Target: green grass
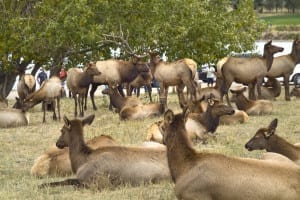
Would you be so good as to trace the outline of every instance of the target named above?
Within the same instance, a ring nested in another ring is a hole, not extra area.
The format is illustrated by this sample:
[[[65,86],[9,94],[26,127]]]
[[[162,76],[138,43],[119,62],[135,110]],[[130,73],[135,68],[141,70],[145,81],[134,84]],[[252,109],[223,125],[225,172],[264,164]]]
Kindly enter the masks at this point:
[[[51,118],[51,114],[47,113],[46,124],[41,124],[42,118],[41,106],[38,105],[30,111],[31,117],[31,122],[29,126],[16,128],[1,129],[0,138],[0,200],[17,199],[41,199],[45,200],[60,199],[86,200],[99,199],[105,200],[132,199],[149,199],[154,200],[158,199],[167,200],[175,199],[173,188],[175,184],[167,182],[136,187],[126,186],[119,187],[113,190],[104,189],[103,191],[96,191],[87,189],[77,190],[67,186],[54,188],[38,189],[38,185],[46,182],[62,180],[65,178],[59,177],[47,177],[39,179],[30,175],[30,169],[35,159],[50,146],[54,145],[60,134],[59,130],[62,126],[64,122],[53,122]],[[274,102],[274,114],[265,116],[252,116],[247,123],[228,126],[219,126],[216,133],[216,140],[210,139],[207,145],[196,144],[195,149],[216,152],[232,156],[255,157],[259,157],[263,151],[248,152],[243,145],[252,137],[258,128],[268,126],[271,121],[275,118],[279,119],[278,129],[277,133],[292,143],[300,142],[300,100],[293,100],[287,103],[282,96]],[[163,117],[134,121],[119,121],[118,115],[109,111],[107,98],[96,97],[97,111],[92,111],[90,100],[88,110],[85,114],[95,113],[96,118],[91,126],[85,127],[85,137],[90,138],[102,134],[106,134],[111,136],[124,145],[138,145],[142,143],[146,136],[146,129],[153,123]],[[72,99],[63,98],[61,102],[62,114],[72,118],[74,106]],[[171,94],[168,103],[170,108],[176,112],[180,111],[177,100],[176,94]],[[158,98],[155,94],[154,98],[157,102]],[[10,107],[14,102],[10,101]],[[145,102],[148,100],[143,98]]]
[[[261,17],[261,20],[262,19],[268,23],[276,26],[283,25],[300,25],[300,16],[299,14],[297,15],[283,15],[269,16]]]

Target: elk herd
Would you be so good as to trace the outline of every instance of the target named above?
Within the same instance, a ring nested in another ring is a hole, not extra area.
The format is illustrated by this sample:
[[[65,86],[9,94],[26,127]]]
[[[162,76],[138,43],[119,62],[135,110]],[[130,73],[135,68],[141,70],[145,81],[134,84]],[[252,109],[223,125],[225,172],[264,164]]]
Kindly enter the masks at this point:
[[[200,146],[208,143],[208,138],[214,135],[219,125],[233,125],[237,123],[246,123],[254,115],[261,117],[274,114],[273,102],[281,93],[281,83],[275,78],[284,77],[285,100],[290,101],[289,77],[300,60],[300,39],[294,39],[291,54],[275,57],[276,52],[282,52],[283,48],[273,45],[271,40],[264,44],[264,55],[244,58],[229,56],[217,62],[216,83],[214,87],[201,88],[201,84],[198,84],[197,64],[194,60],[186,58],[171,62],[162,61],[158,53],[149,53],[150,63],[142,61],[140,57],[133,55],[130,61],[117,60],[113,59],[88,63],[83,70],[69,68],[66,82],[74,100],[74,120],[64,116],[60,135],[55,146],[51,147],[36,159],[31,169],[31,174],[38,177],[53,176],[69,176],[74,174],[76,178],[69,178],[56,182],[42,183],[39,188],[51,187],[63,185],[73,185],[77,187],[91,187],[99,189],[116,187],[125,184],[136,185],[166,181],[174,182],[174,192],[178,199],[228,200],[235,199],[266,199],[300,199],[300,144],[292,144],[276,134],[278,119],[271,121],[269,126],[259,128],[256,133],[245,145],[246,150],[267,150],[266,157],[259,159],[227,156],[222,154],[196,150],[195,144],[201,141]],[[108,85],[101,93],[108,96],[110,101],[109,110],[114,110],[122,121],[141,120],[151,117],[158,119],[145,131],[145,143],[135,146],[126,146],[107,135],[101,135],[89,140],[84,139],[85,126],[94,123],[95,114],[84,116],[84,112],[87,108],[87,97],[89,92],[94,112],[98,109],[94,101],[95,91],[99,85]],[[18,83],[18,96],[13,108],[0,108],[0,127],[24,126],[29,124],[30,109],[39,103],[43,105],[43,122],[46,121],[47,104],[52,104],[53,120],[60,120],[61,80],[54,75],[35,91],[35,78],[31,75],[22,75]],[[181,112],[177,113],[168,108],[168,93],[170,85],[175,87]],[[150,103],[145,103],[138,97],[131,95],[133,88],[138,88],[146,86],[149,93]],[[151,82],[154,78],[159,82],[158,102],[153,101],[151,95]],[[233,82],[243,84],[243,86],[232,86]],[[127,97],[123,91],[123,86],[127,86]],[[227,102],[222,102],[225,95]],[[269,79],[263,84],[265,78]]]

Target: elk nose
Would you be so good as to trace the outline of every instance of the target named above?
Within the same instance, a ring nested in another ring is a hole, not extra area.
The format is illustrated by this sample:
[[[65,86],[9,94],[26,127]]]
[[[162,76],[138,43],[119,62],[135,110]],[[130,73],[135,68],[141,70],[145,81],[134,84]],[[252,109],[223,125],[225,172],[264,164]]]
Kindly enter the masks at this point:
[[[247,144],[246,142],[245,147],[248,151],[252,151],[252,149],[248,143]]]

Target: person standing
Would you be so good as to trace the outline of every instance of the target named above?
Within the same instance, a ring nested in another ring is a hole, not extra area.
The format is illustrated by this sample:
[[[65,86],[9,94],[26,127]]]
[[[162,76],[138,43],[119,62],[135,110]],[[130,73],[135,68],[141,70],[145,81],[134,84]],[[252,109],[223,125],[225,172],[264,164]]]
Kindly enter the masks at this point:
[[[215,78],[215,72],[216,74],[215,69],[212,65],[209,65],[207,71],[207,76],[206,74],[207,80],[207,84],[209,88],[210,86],[213,87],[214,80]]]
[[[44,81],[48,78],[44,68],[42,67],[40,70],[40,71],[37,77],[37,80],[40,86],[41,86]]]

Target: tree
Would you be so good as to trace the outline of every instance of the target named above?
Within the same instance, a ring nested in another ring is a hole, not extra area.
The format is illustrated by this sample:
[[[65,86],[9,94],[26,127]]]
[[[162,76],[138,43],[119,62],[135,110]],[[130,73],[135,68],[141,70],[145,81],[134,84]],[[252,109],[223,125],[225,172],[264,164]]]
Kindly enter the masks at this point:
[[[252,0],[236,1],[235,5],[236,9],[232,9],[231,0],[207,0],[203,1],[193,0],[182,1],[172,0],[161,1],[155,0],[142,1],[138,0],[127,0],[121,2],[117,0],[108,1],[104,0],[72,0],[68,1],[52,0],[25,0],[21,2],[16,0],[2,0],[1,10],[9,14],[3,15],[4,21],[1,25],[0,40],[0,51],[4,72],[6,76],[11,76],[8,72],[15,68],[11,64],[17,65],[16,59],[24,57],[24,65],[32,60],[36,63],[35,73],[41,64],[47,64],[52,74],[57,74],[66,57],[68,58],[68,67],[90,60],[97,60],[110,57],[110,49],[120,47],[120,42],[109,42],[107,35],[118,35],[123,32],[125,38],[135,52],[139,54],[150,50],[155,50],[166,54],[169,60],[173,60],[185,57],[189,57],[196,60],[200,64],[210,62],[215,62],[220,58],[229,54],[233,51],[240,52],[252,49],[255,40],[260,34],[263,28],[262,22],[257,19]],[[121,47],[121,56],[127,60],[128,56]],[[7,62],[7,56],[11,52],[13,57],[12,62]],[[120,33],[120,27],[124,31]]]

